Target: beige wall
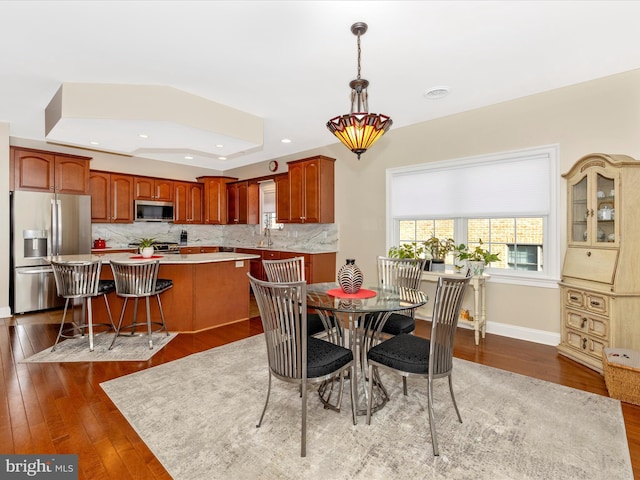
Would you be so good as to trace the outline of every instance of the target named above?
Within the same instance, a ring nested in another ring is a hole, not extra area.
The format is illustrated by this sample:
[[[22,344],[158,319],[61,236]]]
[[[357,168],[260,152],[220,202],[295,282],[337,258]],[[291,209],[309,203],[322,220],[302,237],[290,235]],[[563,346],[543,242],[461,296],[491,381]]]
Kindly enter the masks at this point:
[[[348,258],[355,258],[366,279],[375,279],[375,257],[386,253],[385,184],[385,169],[432,161],[446,160],[551,144],[560,145],[560,170],[565,173],[577,159],[586,154],[595,152],[622,153],[640,159],[640,69],[630,72],[531,96],[403,128],[393,127],[360,161],[343,146],[337,144],[278,159],[281,164],[279,171],[287,171],[284,162],[318,154],[336,158],[336,221],[339,231],[338,267]],[[554,344],[559,338],[560,302],[558,290],[554,288],[541,288],[491,283],[487,291],[488,331]],[[195,173],[183,167],[91,152],[86,154],[94,157],[92,168],[172,177],[190,180],[203,173]],[[225,171],[225,175],[249,178],[268,174],[267,161],[256,165]],[[564,257],[566,197],[565,183],[561,180],[560,205],[561,226],[560,245]],[[429,108],[429,102],[417,97],[416,108]]]
[[[336,158],[336,221],[339,225],[339,249],[337,260],[339,266],[347,258],[355,258],[366,279],[375,279],[375,256],[386,253],[385,184],[385,170],[390,168],[432,161],[446,160],[558,143],[560,150],[560,172],[565,173],[577,159],[591,152],[622,153],[640,159],[640,69],[630,72],[531,96],[403,128],[392,128],[360,161],[343,146],[337,145],[300,154],[297,159],[319,153]],[[551,343],[559,340],[560,310],[559,291],[554,288],[540,288],[491,283],[487,291],[488,331]],[[566,185],[563,179],[560,183],[560,244],[563,259],[566,240]],[[429,103],[417,97],[416,108],[429,108]],[[233,174],[245,177],[240,169]]]

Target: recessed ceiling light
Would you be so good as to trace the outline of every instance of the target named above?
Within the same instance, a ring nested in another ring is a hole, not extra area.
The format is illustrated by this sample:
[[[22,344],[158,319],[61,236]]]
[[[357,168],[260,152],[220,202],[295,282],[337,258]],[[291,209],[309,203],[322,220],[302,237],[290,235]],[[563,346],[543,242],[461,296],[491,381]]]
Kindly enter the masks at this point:
[[[443,86],[439,86],[431,88],[424,93],[424,97],[428,99],[440,99],[446,97],[450,92],[449,87]]]
[[[226,157],[220,156],[222,157],[218,157],[218,160],[225,160],[228,158]]]
[[[139,134],[139,136],[138,134],[139,138],[143,138],[144,139],[149,138],[147,134]]]
[[[193,160],[193,157],[191,156],[185,156],[184,159],[187,160]]]
[[[219,144],[214,145],[218,148],[222,148],[225,146],[221,144]]]
[[[90,141],[89,143],[92,145],[99,145],[100,143],[96,141]]]
[[[291,140],[287,138],[285,138],[281,140],[281,143],[291,143]]]

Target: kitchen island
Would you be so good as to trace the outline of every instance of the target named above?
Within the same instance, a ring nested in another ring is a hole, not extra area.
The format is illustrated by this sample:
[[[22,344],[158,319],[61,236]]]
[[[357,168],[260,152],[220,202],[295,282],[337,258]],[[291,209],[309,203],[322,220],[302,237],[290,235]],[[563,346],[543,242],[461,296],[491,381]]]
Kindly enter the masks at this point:
[[[167,327],[171,332],[196,332],[219,326],[249,319],[250,288],[247,274],[251,260],[259,257],[255,255],[229,252],[184,255],[180,254],[160,255],[159,278],[173,279],[173,287],[160,295]],[[113,279],[112,272],[108,264],[110,260],[123,261],[141,261],[130,253],[107,253],[98,255],[69,255],[49,257],[48,260],[59,261],[82,261],[99,259],[103,261],[101,279]],[[109,322],[104,302],[96,299],[93,303],[93,323]],[[117,322],[122,308],[123,299],[112,293],[107,296],[115,323]],[[160,319],[159,312],[156,300],[151,298],[151,313],[153,322]],[[138,302],[138,317],[140,322],[146,318],[144,302]],[[133,314],[133,307],[128,305],[124,323],[131,321]]]

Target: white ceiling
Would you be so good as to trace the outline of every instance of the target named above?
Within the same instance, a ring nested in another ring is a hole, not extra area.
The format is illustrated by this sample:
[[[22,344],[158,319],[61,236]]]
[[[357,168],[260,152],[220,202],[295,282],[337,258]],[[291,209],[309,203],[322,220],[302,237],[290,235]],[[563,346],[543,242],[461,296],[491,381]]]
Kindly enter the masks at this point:
[[[256,116],[264,120],[264,147],[223,161],[213,155],[197,155],[189,162],[177,151],[141,155],[164,160],[224,170],[303,151],[337,142],[324,126],[329,118],[350,112],[349,81],[356,77],[356,38],[349,29],[352,23],[364,20],[370,28],[362,38],[362,77],[369,80],[369,111],[393,117],[392,129],[640,67],[640,44],[637,31],[640,3],[636,1],[225,1],[146,1],[0,1],[0,121],[9,123],[12,137],[45,141],[44,111],[62,83],[103,83],[169,86]],[[441,100],[425,99],[424,92],[435,86],[448,86],[451,93]],[[190,148],[187,133],[184,148]]]

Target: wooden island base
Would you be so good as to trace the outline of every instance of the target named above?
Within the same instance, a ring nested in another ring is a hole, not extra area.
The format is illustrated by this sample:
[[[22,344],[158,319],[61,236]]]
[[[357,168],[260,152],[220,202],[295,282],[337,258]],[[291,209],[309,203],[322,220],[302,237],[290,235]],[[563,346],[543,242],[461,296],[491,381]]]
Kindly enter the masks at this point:
[[[159,278],[173,279],[173,287],[160,295],[167,328],[172,332],[192,333],[223,325],[249,319],[250,297],[250,288],[247,273],[249,269],[249,259],[207,263],[161,263],[159,270]],[[93,301],[93,311],[94,323],[108,322],[107,312],[103,300],[96,297]],[[124,300],[113,293],[107,296],[114,321],[117,325]],[[146,308],[144,299],[139,299],[137,323],[142,323],[141,332],[146,328]],[[156,298],[151,296],[150,301],[152,321],[161,321]],[[134,301],[130,298],[122,325],[129,324],[133,320]],[[101,279],[113,279],[112,272],[108,265],[103,265]]]

